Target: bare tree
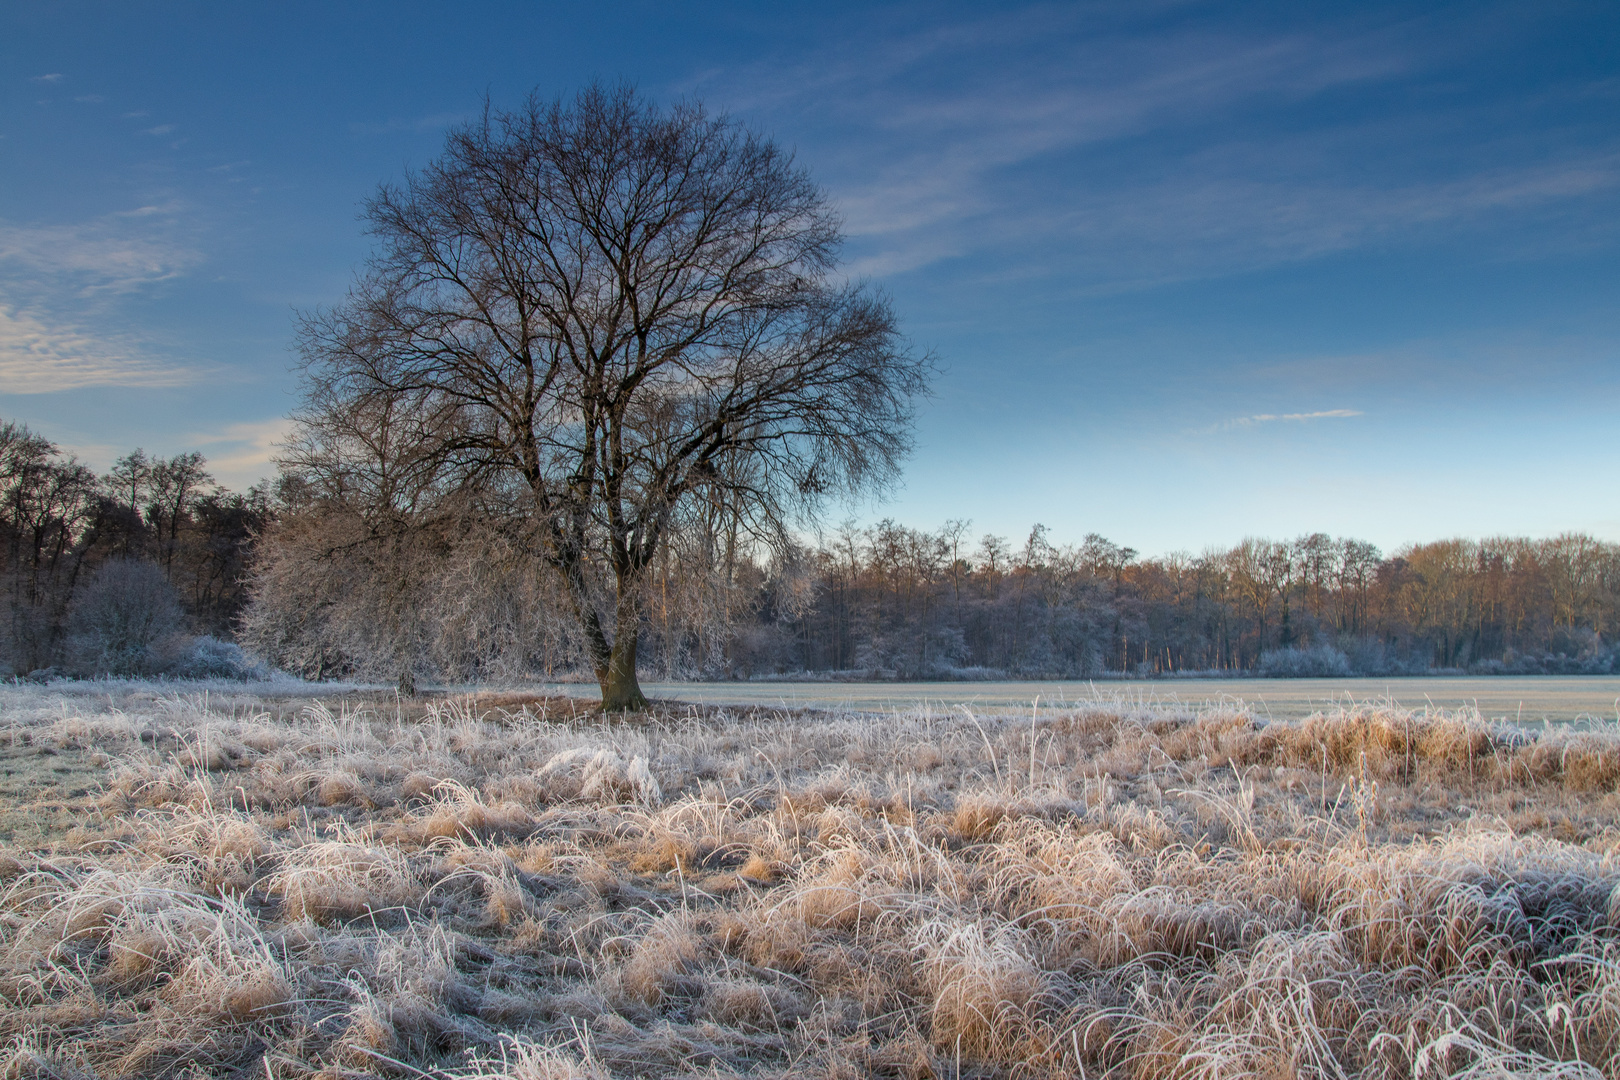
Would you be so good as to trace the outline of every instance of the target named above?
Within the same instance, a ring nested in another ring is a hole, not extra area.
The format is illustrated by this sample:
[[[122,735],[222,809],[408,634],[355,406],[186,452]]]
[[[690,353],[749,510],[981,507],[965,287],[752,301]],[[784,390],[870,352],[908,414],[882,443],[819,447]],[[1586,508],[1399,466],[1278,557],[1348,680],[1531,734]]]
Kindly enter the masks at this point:
[[[828,496],[890,481],[909,446],[912,399],[924,390],[931,363],[907,350],[886,300],[833,277],[841,232],[824,194],[776,144],[692,103],[661,111],[627,88],[592,87],[570,102],[531,100],[513,112],[486,109],[482,120],[451,133],[443,157],[397,186],[384,186],[366,207],[376,252],[344,304],[305,319],[301,336],[308,393],[285,462],[291,470],[347,492],[378,439],[393,441],[388,474],[367,474],[381,498],[429,502],[445,493],[475,491],[564,582],[608,710],[643,706],[635,669],[644,580],[680,508],[692,499],[729,506],[757,539],[776,537],[796,514],[813,514]]]
[[[142,498],[150,489],[154,467],[158,463],[149,458],[144,449],[138,447],[129,454],[117,460],[104,479],[104,484],[111,493],[132,512],[138,514],[144,509]]]
[[[147,479],[147,490],[151,503],[148,513],[149,522],[157,530],[159,543],[159,559],[166,573],[172,577],[174,560],[180,545],[180,531],[196,498],[205,487],[213,483],[213,477],[204,470],[205,460],[199,452],[180,453],[167,461],[160,458],[151,459]]]

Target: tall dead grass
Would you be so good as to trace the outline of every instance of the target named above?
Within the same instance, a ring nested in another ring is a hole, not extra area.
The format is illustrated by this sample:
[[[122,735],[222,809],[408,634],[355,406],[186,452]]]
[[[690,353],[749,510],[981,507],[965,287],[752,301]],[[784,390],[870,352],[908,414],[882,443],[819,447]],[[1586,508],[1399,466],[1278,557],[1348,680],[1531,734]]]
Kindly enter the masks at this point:
[[[1230,710],[1196,714],[1102,705],[1014,718],[920,711],[883,717],[669,709],[611,724],[556,699],[447,700],[409,717],[391,704],[164,697],[134,689],[99,700],[4,690],[0,740],[44,755],[98,755],[107,779],[79,800],[78,825],[38,850],[0,850],[0,1075],[23,1077],[570,1077],[691,1076],[1096,1077],[1620,1076],[1619,736],[1489,728],[1474,716],[1353,709],[1275,725]]]

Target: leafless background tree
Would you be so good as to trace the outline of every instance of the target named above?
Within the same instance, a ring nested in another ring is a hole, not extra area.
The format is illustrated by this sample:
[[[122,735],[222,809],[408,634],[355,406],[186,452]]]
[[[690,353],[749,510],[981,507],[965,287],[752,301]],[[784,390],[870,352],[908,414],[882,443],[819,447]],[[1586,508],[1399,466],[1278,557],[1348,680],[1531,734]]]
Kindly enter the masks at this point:
[[[0,673],[71,671],[86,674],[184,673],[231,674],[242,669],[240,652],[228,642],[247,598],[247,564],[252,543],[271,515],[267,493],[259,488],[242,495],[215,487],[200,454],[182,453],[167,459],[136,450],[118,461],[104,478],[24,425],[0,420]],[[200,667],[177,640],[163,656],[146,648],[106,644],[122,640],[148,615],[166,629],[157,637],[179,635],[207,653]]]
[[[661,110],[629,89],[592,86],[570,102],[532,99],[515,111],[494,111],[450,136],[443,157],[399,186],[384,186],[366,207],[376,252],[343,305],[305,318],[301,333],[307,394],[285,462],[288,473],[325,498],[358,507],[378,539],[456,507],[502,525],[505,542],[556,572],[609,710],[645,704],[636,677],[636,645],[647,611],[649,574],[684,515],[709,513],[728,522],[729,542],[776,543],[794,517],[812,515],[830,496],[884,484],[909,448],[912,401],[924,390],[931,363],[906,347],[884,298],[834,277],[840,235],[837,219],[809,175],[774,143],[692,103]]]

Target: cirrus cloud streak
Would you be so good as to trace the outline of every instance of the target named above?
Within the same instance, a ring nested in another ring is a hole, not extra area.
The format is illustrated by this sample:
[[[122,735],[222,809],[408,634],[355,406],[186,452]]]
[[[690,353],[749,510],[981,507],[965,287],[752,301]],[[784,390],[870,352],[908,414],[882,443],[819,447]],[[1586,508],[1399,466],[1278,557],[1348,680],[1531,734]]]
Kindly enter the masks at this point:
[[[201,252],[184,240],[187,228],[177,206],[147,205],[84,222],[64,225],[19,225],[0,221],[0,393],[41,394],[98,386],[171,387],[195,382],[206,371],[206,365],[175,359],[142,324],[132,305],[166,283],[182,277],[204,260]]]
[[[1338,408],[1315,411],[1276,414],[1272,413],[1260,413],[1229,419],[1223,422],[1189,432],[1196,435],[1205,435],[1280,422],[1287,423],[1301,423],[1329,419],[1343,419],[1364,416],[1363,411],[1346,408]]]
[[[38,394],[80,389],[93,386],[170,387],[193,383],[202,373],[199,368],[165,361],[153,355],[139,343],[119,339],[117,335],[100,335],[75,326],[49,322],[34,313],[0,308],[0,393]]]

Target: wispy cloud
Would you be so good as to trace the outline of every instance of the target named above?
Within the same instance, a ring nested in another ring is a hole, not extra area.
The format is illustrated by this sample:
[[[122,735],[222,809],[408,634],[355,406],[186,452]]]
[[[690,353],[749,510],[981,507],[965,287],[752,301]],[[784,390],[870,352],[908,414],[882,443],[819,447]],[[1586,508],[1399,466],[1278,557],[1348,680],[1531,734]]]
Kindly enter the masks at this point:
[[[149,205],[74,225],[28,226],[0,223],[0,297],[15,298],[20,292],[38,297],[60,296],[64,290],[81,297],[103,292],[127,293],[182,275],[202,260],[202,253],[185,240],[185,225],[177,206]]]
[[[1052,238],[1037,266],[1048,266],[1055,242],[1067,246],[1065,264],[1094,289],[1135,288],[1212,275],[1238,273],[1375,245],[1396,244],[1503,213],[1525,212],[1620,189],[1620,153],[1494,170],[1455,180],[1357,185],[1332,178],[1262,179],[1302,149],[1285,141],[1271,148],[1267,161],[1251,160],[1239,166],[1206,158],[1192,162],[1189,174],[1126,190],[1088,192],[1043,226]],[[1581,245],[1584,228],[1559,240],[1542,230],[1525,243]],[[1035,229],[1009,226],[1008,234],[1033,247],[1043,244]]]
[[[1191,430],[1189,434],[1206,435],[1276,423],[1303,423],[1321,420],[1353,418],[1365,415],[1361,410],[1342,408],[1326,410],[1278,414],[1260,413],[1234,418],[1203,428]]]
[[[0,393],[41,394],[97,386],[164,387],[194,383],[201,371],[157,358],[139,344],[50,319],[50,315],[0,308]]]
[[[173,386],[196,381],[205,371],[200,365],[176,360],[170,352],[133,329],[128,303],[188,271],[202,261],[202,254],[185,240],[189,227],[177,207],[153,205],[72,225],[28,226],[0,222],[0,392],[36,394],[98,386]]]
[[[917,31],[875,32],[865,48],[842,45],[788,67],[766,64],[710,79],[729,101],[751,112],[825,115],[836,123],[844,146],[837,193],[850,235],[866,242],[866,272],[915,266],[981,245],[1028,205],[1028,171],[1048,172],[1053,155],[1198,122],[1259,96],[1303,97],[1349,83],[1379,78],[1410,65],[1410,51],[1387,39],[1326,41],[1288,34],[1238,34],[1197,29],[1165,34],[1096,31],[1097,11],[1038,7],[1014,14]],[[1051,228],[1052,199],[1041,199],[1040,227]],[[847,139],[848,132],[865,129],[867,139]]]
[[[1348,409],[1334,409],[1311,412],[1280,414],[1259,414],[1235,419],[1229,422],[1231,426],[1240,427],[1278,421],[1306,421],[1333,418],[1346,418],[1364,415],[1363,411]]]
[[[1505,149],[1493,159],[1443,155],[1422,125],[1448,122],[1441,107],[1301,129],[1246,126],[1321,95],[1405,79],[1433,69],[1466,44],[1409,24],[1318,26],[1308,32],[1193,19],[1165,28],[1167,5],[1128,14],[1108,5],[1043,6],[919,31],[873,14],[861,33],[807,56],[706,73],[682,88],[812,140],[818,174],[830,184],[845,218],[851,270],[858,276],[894,274],[958,256],[1008,254],[1022,274],[1058,276],[1082,290],[1132,288],[1272,266],[1469,223],[1620,188],[1619,144]],[[992,275],[991,259],[978,259],[974,272]],[[1369,170],[1368,161],[1402,162]]]
[[[276,468],[272,459],[291,428],[291,421],[284,418],[266,420],[231,423],[223,427],[171,433],[167,436],[135,436],[128,442],[96,442],[69,437],[55,439],[60,447],[100,471],[104,471],[136,445],[161,455],[198,450],[204,454],[207,470],[221,485],[240,492],[274,475]]]
[[[160,136],[169,134],[176,130],[177,125],[171,123],[158,125],[147,129],[143,129],[143,133],[155,136]]]
[[[284,417],[266,420],[234,423],[224,428],[194,433],[189,438],[190,443],[201,448],[207,457],[209,470],[223,483],[230,487],[243,489],[273,474],[275,470],[273,459],[292,430],[292,421]]]
[[[48,84],[54,83],[62,81],[65,77],[62,73],[50,73],[32,77],[31,81]]]

